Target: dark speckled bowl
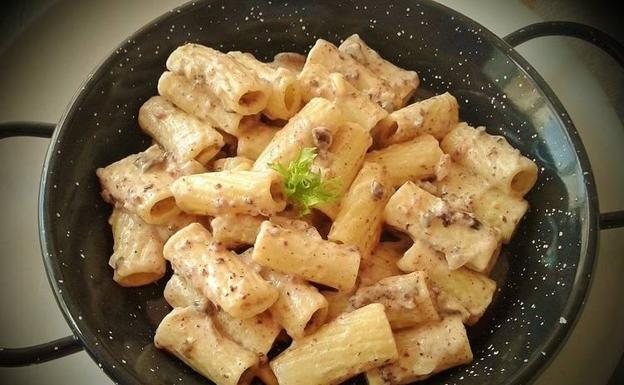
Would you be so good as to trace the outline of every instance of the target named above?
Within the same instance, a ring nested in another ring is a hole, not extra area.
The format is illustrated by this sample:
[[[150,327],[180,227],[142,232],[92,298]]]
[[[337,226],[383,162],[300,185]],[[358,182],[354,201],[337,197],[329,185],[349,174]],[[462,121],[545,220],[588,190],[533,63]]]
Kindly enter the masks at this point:
[[[151,341],[158,323],[169,310],[162,297],[164,281],[143,288],[125,289],[114,283],[107,262],[113,245],[107,220],[111,208],[101,200],[94,170],[147,147],[149,140],[137,129],[137,110],[146,99],[157,93],[156,84],[171,50],[186,42],[196,42],[223,50],[249,51],[264,60],[281,51],[306,52],[318,37],[337,42],[355,32],[391,62],[419,72],[422,83],[418,97],[449,91],[457,97],[461,107],[461,118],[474,125],[485,125],[490,133],[504,135],[513,146],[539,163],[539,181],[527,198],[532,206],[512,243],[505,247],[495,274],[499,287],[492,305],[481,321],[469,331],[475,358],[474,363],[439,374],[426,382],[430,384],[518,384],[530,382],[555,355],[569,333],[582,306],[591,277],[599,227],[598,204],[592,173],[579,136],[563,107],[539,75],[508,43],[459,13],[430,1],[405,1],[309,2],[292,0],[287,3],[244,1],[199,1],[182,6],[152,22],[124,42],[95,70],[68,108],[53,135],[42,178],[40,201],[40,222],[42,249],[49,278],[59,303],[77,339],[68,338],[30,349],[0,351],[0,363],[7,365],[46,360],[85,347],[91,356],[118,384],[207,384],[211,383],[169,355],[154,348]],[[16,134],[45,134],[45,127],[3,126],[0,137]],[[528,29],[509,38],[516,43],[539,33]],[[620,213],[611,219],[610,225],[619,224]]]

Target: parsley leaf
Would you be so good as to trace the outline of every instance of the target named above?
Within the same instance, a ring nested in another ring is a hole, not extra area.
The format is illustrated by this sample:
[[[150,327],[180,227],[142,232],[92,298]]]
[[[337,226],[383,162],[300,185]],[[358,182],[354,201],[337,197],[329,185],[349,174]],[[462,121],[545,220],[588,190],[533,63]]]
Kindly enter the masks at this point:
[[[320,172],[315,172],[310,169],[317,154],[315,148],[304,148],[293,161],[289,163],[288,167],[278,163],[269,163],[268,166],[282,175],[284,179],[284,190],[289,201],[298,208],[302,216],[310,213],[311,208],[324,203],[329,203],[334,201],[339,198],[336,192],[340,185],[340,181],[336,178],[323,181]]]

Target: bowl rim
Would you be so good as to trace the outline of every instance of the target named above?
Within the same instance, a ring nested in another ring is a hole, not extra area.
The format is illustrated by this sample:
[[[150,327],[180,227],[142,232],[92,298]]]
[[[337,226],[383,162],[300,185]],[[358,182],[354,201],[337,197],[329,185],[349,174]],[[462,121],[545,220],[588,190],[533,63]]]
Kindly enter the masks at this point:
[[[533,351],[527,363],[513,373],[506,381],[505,385],[517,385],[531,383],[546,369],[566,342],[580,317],[589,291],[598,248],[599,234],[599,202],[593,173],[588,156],[579,134],[563,105],[550,87],[529,62],[525,59],[510,45],[487,28],[460,12],[431,0],[419,0],[415,3],[423,3],[440,10],[455,18],[461,23],[476,30],[484,40],[501,50],[519,69],[533,85],[537,89],[544,95],[546,104],[555,112],[567,138],[574,147],[576,158],[583,172],[584,186],[587,193],[587,202],[581,215],[588,219],[582,223],[582,246],[572,288],[561,315],[567,322],[558,323],[542,344],[542,349]],[[58,305],[74,335],[78,337],[87,352],[109,377],[118,383],[137,385],[143,384],[131,369],[124,365],[115,365],[118,355],[101,344],[96,345],[92,342],[97,340],[96,334],[88,327],[80,327],[76,321],[80,308],[61,288],[57,280],[62,274],[55,252],[51,247],[54,241],[46,228],[51,225],[46,214],[49,208],[46,196],[51,188],[48,178],[48,172],[56,158],[56,146],[61,143],[59,139],[67,124],[68,119],[75,114],[94,83],[103,74],[115,57],[115,52],[123,48],[127,40],[135,40],[155,26],[167,20],[171,14],[187,12],[194,8],[210,2],[212,0],[198,0],[187,2],[155,18],[134,32],[119,44],[92,70],[73,96],[57,125],[48,147],[41,175],[38,205],[38,221],[40,244],[47,277]]]

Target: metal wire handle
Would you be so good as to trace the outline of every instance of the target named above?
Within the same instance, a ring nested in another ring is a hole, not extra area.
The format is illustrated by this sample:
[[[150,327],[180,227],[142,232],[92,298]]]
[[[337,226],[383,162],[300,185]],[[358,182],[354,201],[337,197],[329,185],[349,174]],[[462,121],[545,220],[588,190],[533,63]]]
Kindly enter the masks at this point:
[[[81,342],[73,335],[62,338],[41,344],[19,348],[8,348],[0,347],[0,367],[25,366],[44,362],[56,359],[79,351],[83,349]],[[13,123],[6,123],[0,124],[0,139],[19,136],[44,137],[51,137],[55,128],[55,124],[32,122],[17,122]]]
[[[509,34],[503,38],[507,43],[514,47],[535,38],[549,36],[564,36],[577,38],[587,42],[601,49],[612,57],[622,67],[624,67],[624,46],[615,39],[602,31],[590,26],[573,22],[553,21],[532,24],[522,28]],[[624,227],[624,210],[614,211],[615,212],[600,213],[600,229],[606,229]]]

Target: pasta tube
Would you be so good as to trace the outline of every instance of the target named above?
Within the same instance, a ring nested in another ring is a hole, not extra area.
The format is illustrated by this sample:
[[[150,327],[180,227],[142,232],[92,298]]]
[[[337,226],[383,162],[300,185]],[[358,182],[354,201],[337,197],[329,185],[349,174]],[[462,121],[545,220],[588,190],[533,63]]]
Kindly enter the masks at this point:
[[[346,77],[339,73],[333,73],[329,75],[329,80],[332,84],[333,96],[336,103],[343,111],[346,120],[355,122],[359,124],[369,132],[373,129],[378,122],[387,116],[387,112],[377,104],[373,102],[365,95],[360,92],[347,81]]]
[[[211,222],[211,226],[214,240],[221,243],[227,248],[232,248],[244,245],[253,245],[259,232],[261,224],[267,217],[238,214],[224,214],[215,217]]]
[[[301,107],[301,91],[297,80],[296,73],[285,68],[273,68],[266,63],[260,62],[251,53],[244,53],[236,51],[227,53],[254,73],[260,78],[268,82],[271,87],[271,93],[268,100],[267,105],[263,112],[267,116],[271,119],[278,119],[287,120],[295,114]]]
[[[526,200],[506,194],[499,189],[488,184],[482,177],[465,167],[455,162],[448,162],[443,174],[434,184],[437,189],[436,195],[440,196],[456,210],[472,212],[478,220],[498,230],[504,243],[509,243],[520,221],[528,209],[528,204]]]
[[[170,261],[175,272],[186,279],[193,287],[232,316],[238,318],[248,318],[267,310],[277,299],[278,293],[272,285],[265,281],[231,252],[212,242],[212,236],[204,227],[196,223],[188,226],[179,231],[170,238],[165,245],[163,252],[165,259]]]
[[[219,159],[213,162],[212,167],[213,171],[249,171],[253,166],[253,160],[245,157],[239,156],[234,157],[228,157]]]
[[[440,320],[426,281],[426,272],[418,271],[412,273],[387,277],[370,286],[359,288],[349,301],[353,308],[359,308],[372,303],[379,303],[384,305],[387,317],[393,330],[410,327],[422,323]]]
[[[196,218],[186,215],[179,215],[171,219],[164,225],[151,225],[146,223],[136,215],[120,208],[114,208],[109,220],[112,230],[114,243],[113,252],[109,260],[109,264],[114,270],[113,280],[122,286],[129,287],[142,286],[156,281],[164,276],[166,269],[166,262],[162,254],[162,248],[166,240],[179,228],[191,223]]]
[[[458,299],[434,286],[430,286],[430,292],[434,301],[435,307],[441,318],[446,318],[451,316],[460,318],[464,324],[471,324],[471,315],[467,309],[460,303]]]
[[[260,119],[253,117],[255,118],[246,118],[242,120],[240,125],[237,130],[236,136],[238,140],[237,147],[237,155],[253,160],[257,159],[265,148],[271,141],[280,128],[267,125],[258,120]]]
[[[321,326],[326,319],[328,308],[327,300],[314,286],[297,277],[285,274],[260,265],[252,260],[253,249],[249,249],[240,255],[242,259],[260,273],[262,277],[272,283],[275,288],[279,291],[280,295],[278,299],[269,310],[274,320],[284,328],[290,337],[297,339],[313,332]]]
[[[385,147],[391,144],[404,142],[425,134],[431,135],[440,141],[459,121],[459,108],[456,98],[447,92],[419,102],[414,103],[391,113],[378,124],[374,130],[374,136],[375,142],[378,147]]]
[[[139,217],[124,210],[115,208],[108,222],[112,227],[114,243],[113,252],[109,260],[109,264],[114,270],[113,279],[119,284],[126,287],[141,286],[158,280],[164,276],[166,269],[166,262],[162,255],[162,248],[164,241],[153,226],[145,223]]]
[[[224,144],[223,138],[211,125],[185,113],[160,96],[154,96],[143,104],[139,111],[138,121],[141,128],[159,143],[168,151],[172,153],[178,161],[188,161],[194,159],[201,163],[205,164],[216,155]]]
[[[346,379],[380,365],[397,360],[397,350],[388,321],[384,313],[384,307],[380,304],[372,304],[349,313],[344,314],[322,327],[315,333],[299,340],[272,361],[270,365],[280,385],[316,385],[320,384],[335,385],[340,383]]]
[[[441,143],[441,147],[445,153],[450,154],[452,159],[462,164],[483,177],[488,183],[499,188],[504,192],[516,197],[522,197],[532,188],[537,179],[537,167],[535,163],[520,154],[519,150],[514,148],[501,136],[488,135],[483,128],[476,129],[464,123],[460,123],[447,135]]]
[[[180,213],[180,209],[176,205],[170,186],[177,176],[199,172],[203,172],[203,166],[197,162],[191,161],[184,164],[177,163],[170,157],[166,155],[158,145],[153,145],[143,152],[131,155],[96,171],[102,188],[102,197],[108,203],[123,207],[127,210],[140,216],[143,221],[150,224],[163,224]]]
[[[177,274],[173,274],[167,283],[164,290],[164,298],[171,307],[175,308],[194,307],[199,310],[204,311],[212,308],[212,303],[196,289],[187,282],[184,278]]]
[[[423,135],[407,142],[391,145],[386,148],[379,150],[370,152],[366,157],[366,161],[378,163],[385,168],[391,181],[392,186],[399,186],[408,181],[415,181],[421,179],[426,179],[435,176],[437,166],[443,154],[436,139],[429,135]]]
[[[298,74],[303,69],[305,62],[306,56],[298,53],[290,52],[283,52],[275,55],[273,61],[268,65],[274,68],[284,68],[292,71]]]
[[[326,318],[328,309],[328,303],[324,296],[320,294],[316,288],[301,279],[273,271],[267,271],[262,275],[274,285],[280,293],[280,297],[269,310],[274,319],[281,325],[293,339],[298,339],[313,332],[322,325]]]
[[[351,307],[349,300],[353,294],[353,292],[327,291],[321,293],[326,299],[328,303],[328,308],[327,321],[333,320],[343,313],[353,310]]]
[[[187,113],[195,116],[226,132],[231,134],[235,133],[242,118],[242,115],[227,109],[223,105],[219,98],[214,95],[207,85],[194,82],[181,75],[166,71],[161,76],[158,83],[158,91],[160,95]]]
[[[235,318],[223,310],[219,310],[213,315],[213,319],[219,330],[226,336],[246,349],[250,350],[258,354],[261,362],[267,362],[266,355],[272,347],[277,337],[282,329],[278,323],[272,317],[270,313],[266,311],[251,317],[243,319]]]
[[[216,97],[224,104],[225,108],[243,115],[250,115],[260,112],[266,107],[271,91],[269,84],[265,81],[260,79],[256,74],[230,56],[208,47],[196,44],[189,43],[175,49],[166,61],[167,68],[172,72],[183,75],[195,82],[205,84]]]
[[[419,79],[416,72],[403,69],[382,58],[379,54],[367,45],[356,33],[349,37],[339,46],[339,50],[343,53],[348,55],[356,61],[363,65],[378,77],[388,84],[395,94],[395,108],[399,108],[407,102],[419,85]]]
[[[363,259],[368,259],[372,251],[378,244],[382,229],[384,208],[393,191],[390,181],[383,167],[375,163],[365,163],[352,184],[346,196],[342,199],[340,210],[328,234],[328,240],[348,245],[353,245],[357,247]]]
[[[169,351],[197,372],[219,385],[244,385],[250,383],[258,367],[258,356],[254,353],[226,338],[220,333],[210,316],[193,308],[176,308],[163,319],[156,331],[154,342],[157,348]]]
[[[391,111],[401,107],[403,101],[396,96],[392,88],[369,69],[355,60],[349,55],[343,53],[331,43],[322,39],[318,39],[307,55],[306,66],[310,64],[316,64],[324,66],[331,72],[336,72],[345,76],[347,80],[358,90],[364,93],[374,102],[387,111]]]
[[[193,287],[186,282],[181,276],[174,274],[168,282],[164,292],[166,301],[173,307],[193,307],[198,310],[208,311],[217,328],[224,336],[245,348],[259,355],[261,361],[266,359],[266,355],[280,332],[281,328],[271,317],[267,311],[245,319],[234,318],[222,309],[214,309],[209,300]]]
[[[261,226],[252,255],[253,260],[262,265],[281,272],[298,276],[304,279],[315,282],[344,291],[350,290],[355,284],[360,261],[360,255],[355,247],[337,244],[323,239],[315,228],[309,226],[304,222],[299,222],[306,229],[298,229],[290,227],[283,227],[269,221],[264,221]]]
[[[369,132],[384,118],[389,114],[377,104],[372,101],[367,95],[359,91],[349,83],[343,75],[339,73],[331,73],[326,67],[316,64],[307,64],[299,76],[299,80],[301,84],[304,101],[308,101],[316,97],[322,97],[326,99],[334,101],[342,110],[346,120],[357,123]]]
[[[379,242],[370,257],[362,260],[358,277],[361,286],[369,286],[374,284],[384,278],[402,274],[401,270],[397,267],[396,263],[403,255],[405,249],[400,242]]]
[[[278,68],[274,73],[272,80],[272,93],[268,101],[267,106],[263,112],[268,117],[275,120],[280,119],[285,120],[289,119],[299,111],[302,105],[300,86],[297,79],[296,74],[284,68]]]
[[[335,94],[334,83],[330,80],[330,75],[336,72],[331,72],[328,68],[320,64],[313,64],[308,62],[303,67],[298,76],[302,91],[302,100],[306,103],[316,97],[321,97],[330,100],[335,100]],[[368,96],[356,90],[360,96],[368,99]]]
[[[418,239],[430,244],[433,249],[444,254],[450,269],[456,269],[464,265],[479,272],[488,271],[493,264],[500,250],[499,234],[495,229],[483,224],[468,213],[452,210],[446,202],[422,189],[411,182],[407,182],[390,198],[384,213],[387,224],[402,231],[409,233],[414,240]]]
[[[315,131],[316,136],[314,138],[315,144],[319,150],[319,156],[315,159],[315,163],[322,171],[323,179],[328,180],[336,177],[340,182],[333,192],[341,198],[349,189],[363,163],[366,152],[372,143],[372,140],[369,133],[356,123],[346,123],[330,138],[328,142],[323,143],[322,132]],[[337,202],[325,203],[315,206],[315,208],[331,218],[335,218],[338,213],[340,206],[340,201]],[[324,146],[330,146],[326,151]]]
[[[272,140],[258,157],[254,165],[253,170],[264,170],[268,168],[270,163],[279,163],[285,165],[295,159],[298,154],[304,147],[314,147],[314,138],[313,133],[315,129],[321,128],[332,136],[344,122],[340,109],[333,103],[327,100],[320,98],[315,98],[308,103],[274,136]]]
[[[496,287],[496,283],[485,275],[466,268],[451,270],[442,256],[434,251],[423,246],[421,242],[416,242],[397,263],[400,269],[407,272],[416,271],[426,271],[430,284],[456,299],[470,314],[467,324],[474,324],[481,317],[492,300]]]
[[[271,215],[283,210],[286,206],[286,199],[282,190],[282,179],[279,174],[270,170],[264,171],[228,171],[214,172],[188,176],[180,178],[173,183],[171,187],[177,205],[186,212],[203,215],[215,216],[226,214]]]
[[[398,361],[373,369],[366,373],[367,380],[369,385],[393,385],[410,384],[452,367],[472,362],[473,356],[464,326],[458,317],[449,317],[437,322],[433,322],[397,332],[394,336],[398,351]]]

